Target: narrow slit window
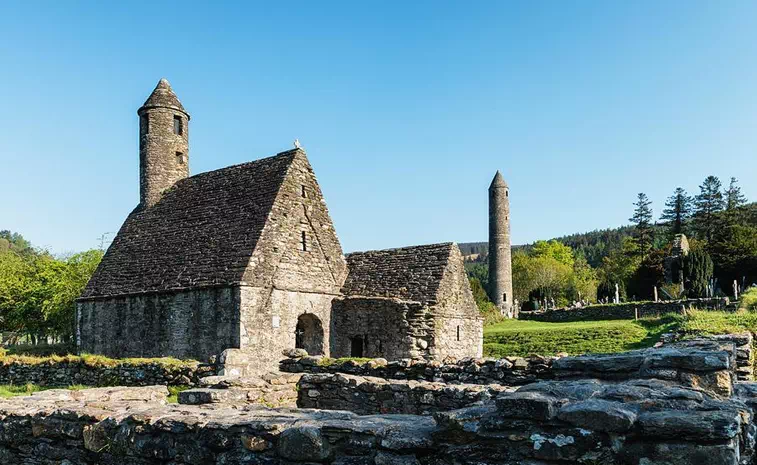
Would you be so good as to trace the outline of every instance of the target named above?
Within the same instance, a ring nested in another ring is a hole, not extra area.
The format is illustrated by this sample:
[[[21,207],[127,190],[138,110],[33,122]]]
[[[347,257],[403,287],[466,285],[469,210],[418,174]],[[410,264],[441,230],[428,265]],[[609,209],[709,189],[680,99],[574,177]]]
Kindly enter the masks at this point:
[[[183,133],[183,122],[181,117],[175,115],[173,118],[173,128],[174,134],[178,135],[182,135]]]
[[[140,130],[142,134],[148,134],[149,132],[149,119],[146,115],[142,115],[140,118]]]
[[[307,198],[307,194],[305,185],[302,185],[301,188],[301,194],[302,198]]]
[[[503,293],[503,302],[507,303],[508,302],[507,297],[507,293]]]
[[[184,154],[181,152],[176,152],[176,157],[179,164],[184,164],[186,163],[186,159]]]
[[[460,341],[460,327],[458,324],[457,329],[457,333],[456,335],[457,341]]]
[[[301,233],[301,247],[302,251],[307,251],[307,240],[306,233],[307,232],[303,231]]]

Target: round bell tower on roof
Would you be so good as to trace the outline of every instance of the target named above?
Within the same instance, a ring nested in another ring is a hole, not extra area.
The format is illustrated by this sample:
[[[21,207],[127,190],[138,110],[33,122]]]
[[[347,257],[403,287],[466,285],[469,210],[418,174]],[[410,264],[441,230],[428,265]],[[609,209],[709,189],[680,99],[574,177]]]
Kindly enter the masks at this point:
[[[150,207],[159,201],[163,193],[178,181],[189,176],[189,164],[188,125],[190,117],[166,79],[161,79],[142,107],[138,108],[139,122],[140,169],[140,204],[142,208]]]

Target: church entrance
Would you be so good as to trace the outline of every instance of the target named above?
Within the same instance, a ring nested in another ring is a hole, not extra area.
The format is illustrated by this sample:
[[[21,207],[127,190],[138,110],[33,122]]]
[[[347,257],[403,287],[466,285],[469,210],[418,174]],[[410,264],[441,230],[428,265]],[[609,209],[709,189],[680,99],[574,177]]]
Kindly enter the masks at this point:
[[[295,347],[303,349],[307,351],[309,355],[323,355],[323,341],[324,335],[321,321],[314,314],[302,314],[298,319],[295,333],[296,339]]]

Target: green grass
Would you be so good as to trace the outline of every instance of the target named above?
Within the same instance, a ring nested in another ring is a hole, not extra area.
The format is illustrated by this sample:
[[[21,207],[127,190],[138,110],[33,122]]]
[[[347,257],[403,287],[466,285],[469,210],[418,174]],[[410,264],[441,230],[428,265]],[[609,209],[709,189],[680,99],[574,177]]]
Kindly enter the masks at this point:
[[[30,383],[25,384],[27,385],[0,385],[0,398],[7,398],[30,395],[35,392],[53,389],[62,389],[77,390],[88,389],[90,386],[78,385],[74,385],[66,387],[41,386]]]
[[[319,360],[318,365],[321,366],[328,366],[340,364],[344,363],[348,361],[354,361],[360,364],[363,364],[373,359],[371,358],[348,357],[338,358],[334,358],[324,357]]]
[[[169,394],[167,398],[167,403],[178,403],[178,394],[181,392],[192,388],[192,386],[168,386]]]
[[[658,318],[642,319],[638,321],[623,320],[588,321],[564,323],[549,323],[533,321],[511,320],[484,328],[484,355],[490,357],[541,355],[554,355],[561,352],[573,355],[588,353],[608,353],[650,347],[656,343],[662,333],[675,329],[680,323],[680,317],[673,315],[668,315]]]
[[[690,311],[686,315],[670,314],[655,318],[648,318],[637,320],[621,320],[587,321],[563,323],[551,323],[532,321],[510,320],[484,327],[484,355],[490,357],[541,355],[554,355],[561,352],[573,355],[588,353],[610,353],[649,347],[658,342],[663,333],[676,331],[684,333],[688,336],[725,334],[749,331],[757,334],[757,311],[748,311],[742,308],[754,308],[757,303],[757,290],[751,290],[744,294],[741,302],[742,309],[736,312],[702,311]]]
[[[739,309],[750,311],[757,311],[757,287],[755,288],[751,288],[742,294],[739,300]]]
[[[7,353],[4,349],[0,349],[0,364],[7,365],[17,363],[29,365],[65,363],[74,364],[81,364],[91,367],[95,367],[112,368],[118,366],[139,366],[151,364],[157,364],[167,368],[172,368],[193,367],[199,363],[193,360],[181,360],[169,357],[159,358],[134,358],[114,359],[99,355],[90,354],[72,355],[56,355],[44,356],[22,355],[14,355]]]

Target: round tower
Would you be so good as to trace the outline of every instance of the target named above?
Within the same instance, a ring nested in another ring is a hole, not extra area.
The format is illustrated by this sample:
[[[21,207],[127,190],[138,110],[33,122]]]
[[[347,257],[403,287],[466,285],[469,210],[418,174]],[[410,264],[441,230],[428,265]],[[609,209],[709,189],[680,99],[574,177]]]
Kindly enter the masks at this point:
[[[489,287],[490,295],[493,301],[504,315],[510,317],[515,316],[513,305],[510,228],[509,211],[509,189],[501,173],[498,170],[489,188],[489,251],[488,255],[489,277]]]
[[[171,187],[178,181],[189,176],[188,153],[188,125],[190,117],[173,91],[167,79],[161,79],[152,93],[138,111],[140,122],[140,204],[143,208],[152,206],[159,201],[163,191]]]

